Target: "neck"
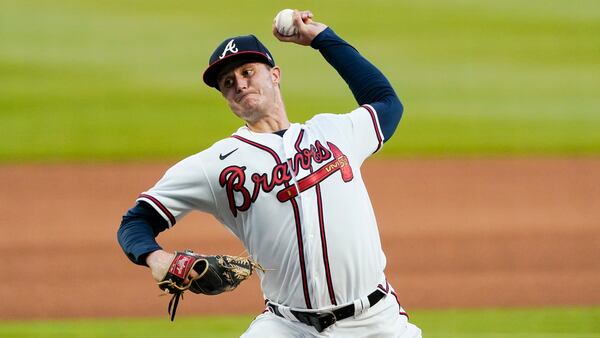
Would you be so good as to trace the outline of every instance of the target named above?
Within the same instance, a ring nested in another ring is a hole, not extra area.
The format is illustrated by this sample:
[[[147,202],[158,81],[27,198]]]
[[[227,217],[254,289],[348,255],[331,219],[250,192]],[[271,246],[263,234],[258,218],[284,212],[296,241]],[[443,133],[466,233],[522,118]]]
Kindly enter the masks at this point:
[[[247,122],[247,126],[251,131],[261,133],[272,133],[280,130],[289,129],[290,123],[285,114],[279,117],[273,116],[266,116],[256,121],[251,122]]]

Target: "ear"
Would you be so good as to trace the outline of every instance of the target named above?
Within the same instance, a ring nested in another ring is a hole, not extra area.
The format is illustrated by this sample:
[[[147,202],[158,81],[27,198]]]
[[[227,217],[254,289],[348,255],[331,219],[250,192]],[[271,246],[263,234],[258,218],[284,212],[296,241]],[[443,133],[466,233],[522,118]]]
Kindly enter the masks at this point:
[[[279,67],[277,66],[275,66],[270,69],[271,77],[273,83],[278,85],[280,83],[281,77],[281,71]]]

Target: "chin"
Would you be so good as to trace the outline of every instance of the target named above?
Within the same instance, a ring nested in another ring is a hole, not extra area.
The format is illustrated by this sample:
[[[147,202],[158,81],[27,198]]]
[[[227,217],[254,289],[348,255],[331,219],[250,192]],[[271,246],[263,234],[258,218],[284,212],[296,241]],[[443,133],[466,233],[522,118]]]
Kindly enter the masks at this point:
[[[260,102],[255,100],[251,100],[253,101],[244,102],[246,103],[240,106],[239,112],[243,115],[258,115],[262,111]]]
[[[264,115],[263,111],[265,111],[263,102],[259,98],[248,97],[234,107],[231,107],[233,112],[239,117],[244,120],[248,122],[253,122],[258,120]]]
[[[241,119],[247,122],[253,122],[259,119],[260,119],[260,114],[257,110],[253,109],[250,109],[246,107],[245,109],[237,109],[233,111],[235,115],[239,117]]]

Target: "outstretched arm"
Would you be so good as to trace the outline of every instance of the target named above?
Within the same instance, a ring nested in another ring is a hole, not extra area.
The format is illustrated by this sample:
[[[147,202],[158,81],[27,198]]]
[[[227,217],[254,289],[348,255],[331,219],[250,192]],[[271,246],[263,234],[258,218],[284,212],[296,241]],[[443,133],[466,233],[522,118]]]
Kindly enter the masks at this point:
[[[273,26],[273,33],[280,41],[293,42],[302,45],[310,45],[314,48],[319,50],[326,60],[331,64],[347,83],[359,105],[369,104],[375,108],[384,137],[384,141],[388,140],[394,133],[402,115],[403,107],[391,85],[382,73],[354,48],[335,34],[332,29],[321,23],[313,21],[313,14],[308,11],[294,11],[294,24],[298,29],[298,34],[291,36],[281,36]]]

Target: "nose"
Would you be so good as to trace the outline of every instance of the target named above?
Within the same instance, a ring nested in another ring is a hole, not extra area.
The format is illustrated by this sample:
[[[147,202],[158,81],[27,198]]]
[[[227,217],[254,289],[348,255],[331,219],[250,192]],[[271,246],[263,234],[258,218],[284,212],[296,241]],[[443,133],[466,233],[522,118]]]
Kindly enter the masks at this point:
[[[247,78],[246,78],[240,74],[235,74],[236,78],[236,88],[237,92],[240,92],[248,87],[248,83]]]

